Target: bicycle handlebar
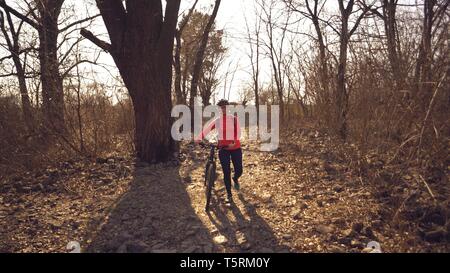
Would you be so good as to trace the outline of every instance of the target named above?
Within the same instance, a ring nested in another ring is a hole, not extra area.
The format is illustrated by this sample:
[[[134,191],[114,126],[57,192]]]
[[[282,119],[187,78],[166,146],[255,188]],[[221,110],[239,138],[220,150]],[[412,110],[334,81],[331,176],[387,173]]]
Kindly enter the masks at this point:
[[[208,148],[213,147],[218,148],[218,144],[208,142],[204,143],[206,142],[201,142],[197,143],[200,144],[198,145],[204,148]]]

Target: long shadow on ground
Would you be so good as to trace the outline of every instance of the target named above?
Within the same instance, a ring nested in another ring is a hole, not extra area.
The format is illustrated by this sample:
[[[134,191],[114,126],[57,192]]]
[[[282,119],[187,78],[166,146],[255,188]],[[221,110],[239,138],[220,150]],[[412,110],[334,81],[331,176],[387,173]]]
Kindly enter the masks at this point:
[[[89,243],[88,252],[210,252],[216,250],[208,231],[199,219],[192,206],[183,181],[179,174],[179,167],[167,166],[163,167],[153,166],[136,168],[132,181],[128,190],[111,210],[104,222]]]
[[[275,236],[273,230],[261,216],[257,212],[255,206],[244,197],[245,194],[240,193],[234,197],[237,203],[232,204],[230,208],[224,206],[220,200],[215,200],[211,207],[211,211],[207,214],[210,220],[217,230],[217,232],[225,237],[230,247],[227,251],[234,252],[289,252],[288,246],[281,245]],[[226,212],[231,209],[232,217]]]

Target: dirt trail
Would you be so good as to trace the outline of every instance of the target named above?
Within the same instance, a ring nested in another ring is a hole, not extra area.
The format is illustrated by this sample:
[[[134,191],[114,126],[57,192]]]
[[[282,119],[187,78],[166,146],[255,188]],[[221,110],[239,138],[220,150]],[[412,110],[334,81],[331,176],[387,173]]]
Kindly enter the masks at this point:
[[[194,182],[187,187],[193,205],[200,219],[213,235],[223,235],[228,242],[219,249],[223,251],[304,252],[335,252],[360,251],[369,240],[381,239],[382,235],[373,230],[373,222],[381,228],[382,222],[378,219],[376,202],[371,204],[371,195],[358,178],[344,172],[339,176],[337,168],[330,165],[324,168],[321,157],[328,157],[326,149],[317,139],[310,140],[306,135],[301,141],[304,146],[282,145],[278,151],[273,153],[258,152],[257,143],[251,143],[244,146],[244,174],[241,180],[242,188],[239,193],[235,193],[235,205],[229,210],[224,205],[225,190],[221,178],[216,187],[216,201],[209,215],[201,211],[204,203],[202,181],[202,168],[196,168],[192,174]]]
[[[274,153],[259,152],[257,144],[246,142],[244,146],[244,174],[241,179],[241,191],[234,193],[234,204],[230,209],[224,206],[225,191],[220,173],[215,189],[210,214],[204,211],[203,165],[206,159],[207,151],[188,145],[182,145],[181,162],[153,165],[133,162],[131,158],[116,157],[98,160],[94,164],[71,162],[65,163],[65,168],[52,170],[56,179],[46,172],[42,174],[26,174],[11,181],[21,186],[4,185],[0,211],[2,243],[0,250],[7,252],[62,252],[68,241],[73,240],[81,241],[83,251],[94,252],[360,252],[369,241],[377,240],[385,252],[445,250],[445,243],[432,245],[419,239],[416,234],[395,227],[391,224],[392,216],[374,192],[374,188],[350,170],[348,163],[328,148],[331,140],[313,131],[294,135]]]

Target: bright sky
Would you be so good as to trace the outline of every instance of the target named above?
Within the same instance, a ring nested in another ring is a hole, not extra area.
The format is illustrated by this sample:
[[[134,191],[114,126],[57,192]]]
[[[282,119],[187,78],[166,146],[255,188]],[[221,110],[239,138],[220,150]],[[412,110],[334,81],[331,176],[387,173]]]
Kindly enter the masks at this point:
[[[230,75],[228,76],[226,89],[230,88],[230,100],[238,100],[238,96],[239,90],[245,89],[245,85],[248,85],[250,81],[250,73],[251,71],[249,59],[246,52],[250,46],[241,39],[245,36],[245,24],[244,13],[248,21],[253,21],[253,12],[248,12],[253,10],[254,1],[250,0],[222,0],[216,20],[217,29],[224,29],[225,38],[224,42],[229,50],[220,71],[223,75],[229,70],[234,72],[234,67],[238,68],[234,76]],[[225,79],[222,77],[222,81],[218,88],[218,98],[224,98]],[[225,93],[229,93],[227,89]]]

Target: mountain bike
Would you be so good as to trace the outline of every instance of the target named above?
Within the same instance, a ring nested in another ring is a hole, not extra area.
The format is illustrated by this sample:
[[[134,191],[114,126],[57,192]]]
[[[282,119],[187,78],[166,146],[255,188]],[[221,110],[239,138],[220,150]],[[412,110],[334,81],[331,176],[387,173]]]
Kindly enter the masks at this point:
[[[212,190],[214,186],[215,180],[217,179],[216,166],[217,168],[216,161],[216,149],[219,147],[215,144],[211,143],[200,143],[201,146],[209,148],[210,150],[206,165],[205,164],[204,177],[204,181],[206,200],[205,211],[209,211],[209,207],[211,198]]]

